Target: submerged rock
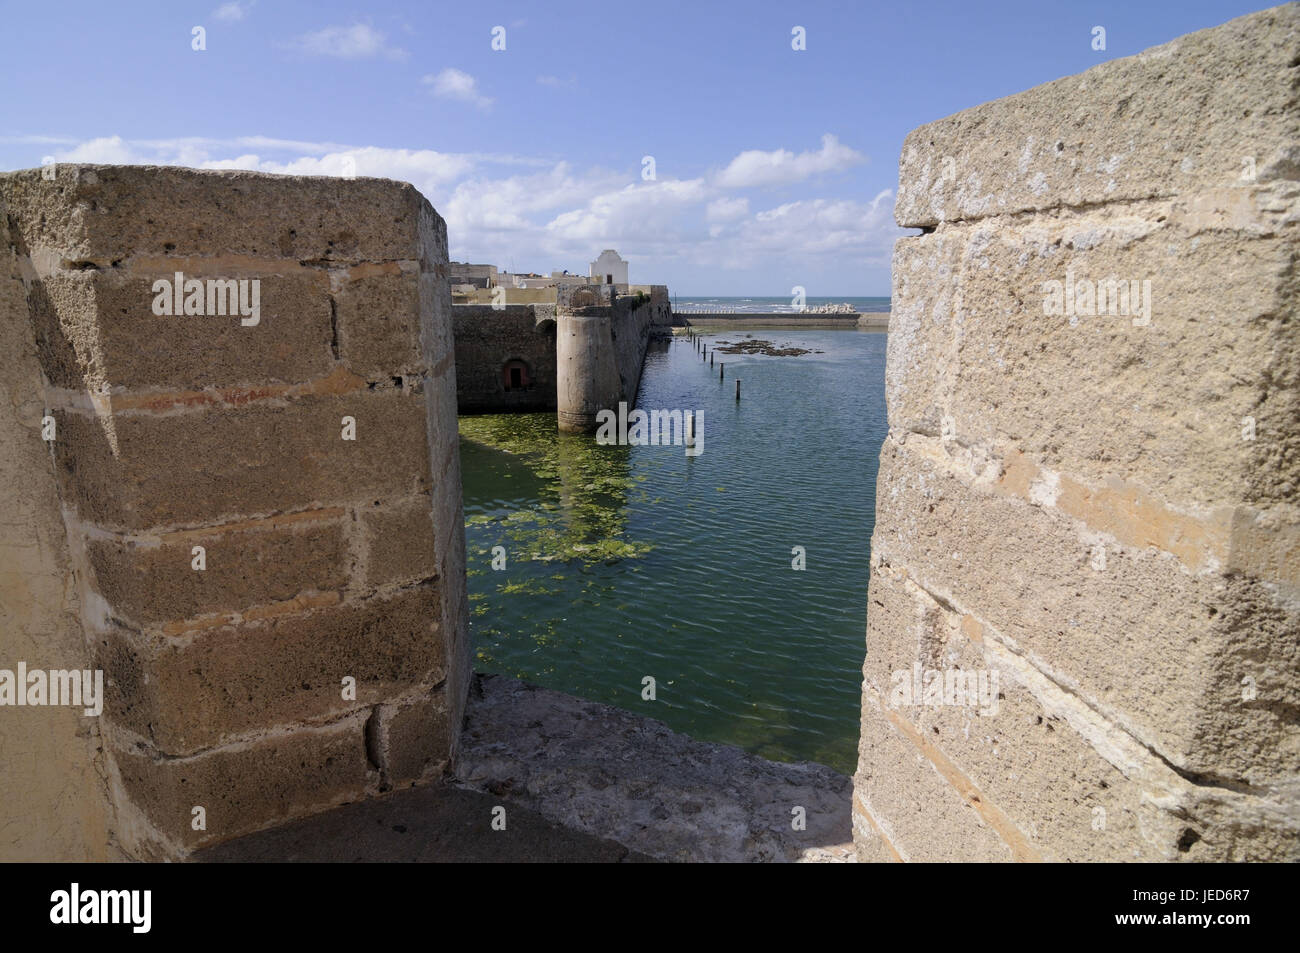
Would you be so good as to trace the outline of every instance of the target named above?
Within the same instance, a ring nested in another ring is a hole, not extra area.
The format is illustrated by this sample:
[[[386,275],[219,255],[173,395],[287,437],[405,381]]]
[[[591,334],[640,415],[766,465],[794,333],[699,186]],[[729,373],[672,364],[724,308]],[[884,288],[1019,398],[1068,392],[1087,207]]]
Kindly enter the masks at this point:
[[[747,354],[762,354],[768,356],[798,356],[812,352],[808,349],[795,347],[778,347],[771,341],[750,338],[740,342],[720,342],[715,349],[720,353],[734,354],[738,353]]]

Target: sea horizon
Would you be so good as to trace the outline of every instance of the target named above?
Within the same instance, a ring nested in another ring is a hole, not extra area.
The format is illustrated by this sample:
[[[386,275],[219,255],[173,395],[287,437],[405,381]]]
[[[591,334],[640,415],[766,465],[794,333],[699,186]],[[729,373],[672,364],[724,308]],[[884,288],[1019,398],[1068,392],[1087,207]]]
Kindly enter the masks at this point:
[[[798,309],[792,304],[790,296],[671,295],[674,311],[701,310],[765,313],[795,313]],[[808,296],[805,301],[806,307],[811,309],[821,305],[846,303],[854,306],[858,313],[889,313],[891,300],[889,296]]]

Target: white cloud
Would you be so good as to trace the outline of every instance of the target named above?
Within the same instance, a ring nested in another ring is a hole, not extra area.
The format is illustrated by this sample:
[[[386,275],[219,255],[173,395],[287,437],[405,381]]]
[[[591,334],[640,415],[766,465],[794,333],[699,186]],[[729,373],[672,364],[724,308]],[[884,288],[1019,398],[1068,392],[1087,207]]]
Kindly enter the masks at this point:
[[[327,153],[318,157],[305,156],[286,161],[263,158],[253,154],[226,160],[209,160],[199,164],[201,168],[239,168],[272,173],[297,175],[338,176],[353,174],[357,176],[388,178],[412,183],[427,197],[441,199],[448,185],[471,170],[474,164],[470,157],[427,150],[382,149],[374,146],[357,149]]]
[[[395,60],[405,59],[408,55],[406,50],[388,44],[383,33],[366,24],[354,24],[350,26],[332,26],[294,38],[290,46],[310,55],[324,56],[348,59],[362,59],[380,56]]]
[[[126,140],[116,136],[89,140],[52,154],[57,162],[175,165],[207,169],[239,169],[281,174],[379,177],[411,182],[428,198],[442,202],[450,185],[471,172],[482,160],[507,165],[534,161],[505,156],[489,157],[424,150],[391,149],[375,147],[351,147],[341,144],[307,143],[256,136],[222,140],[187,138],[168,140]],[[309,152],[318,154],[277,157],[266,153]]]
[[[583,175],[575,173],[568,163],[560,162],[547,171],[529,175],[511,176],[503,179],[477,178],[461,182],[455,189],[443,210],[449,225],[469,235],[528,243],[538,239],[542,228],[529,216],[535,213],[552,213],[556,210],[584,204],[594,196],[617,186],[625,177],[609,172],[593,171]]]
[[[560,244],[571,247],[627,245],[631,243],[680,242],[686,212],[704,202],[706,195],[704,179],[682,180],[663,179],[628,185],[618,190],[595,196],[582,208],[562,213],[546,224],[546,230]]]
[[[228,2],[223,4],[214,11],[212,15],[215,20],[232,22],[244,19],[256,0],[249,0],[249,2]]]
[[[766,253],[783,254],[806,258],[846,255],[856,256],[875,261],[883,257],[887,261],[895,238],[901,233],[892,220],[892,190],[883,190],[870,201],[814,199],[791,202],[760,212],[740,224],[733,234],[737,246],[756,256]]]
[[[709,203],[706,209],[706,219],[711,222],[726,222],[741,218],[748,214],[749,208],[749,201],[745,198],[720,198]]]
[[[132,164],[140,161],[130,145],[117,136],[97,138],[80,143],[68,150],[56,151],[54,155],[57,161],[109,164]]]
[[[754,211],[751,198],[730,194],[709,178],[641,180],[635,171],[577,167],[567,162],[535,156],[441,152],[294,140],[256,135],[222,139],[195,137],[133,141],[116,135],[74,142],[43,136],[9,137],[29,144],[37,158],[48,152],[59,162],[179,165],[211,169],[242,169],[281,174],[377,176],[412,182],[447,220],[452,258],[543,270],[565,267],[581,271],[600,249],[613,246],[636,262],[637,280],[664,280],[683,274],[719,293],[723,287],[754,293],[774,276],[815,289],[887,281],[892,243],[904,232],[892,223],[892,190],[881,191],[870,201],[839,197],[801,198]]]
[[[467,102],[482,108],[488,108],[494,100],[484,95],[478,90],[477,81],[474,77],[458,69],[448,67],[435,75],[431,74],[423,77],[421,82],[431,87],[434,95],[443,98]]]
[[[736,188],[793,184],[819,174],[842,171],[867,160],[864,155],[840,143],[837,137],[832,134],[822,136],[822,149],[817,152],[804,152],[797,155],[784,149],[771,151],[749,150],[738,154],[716,178],[716,184],[725,188]]]

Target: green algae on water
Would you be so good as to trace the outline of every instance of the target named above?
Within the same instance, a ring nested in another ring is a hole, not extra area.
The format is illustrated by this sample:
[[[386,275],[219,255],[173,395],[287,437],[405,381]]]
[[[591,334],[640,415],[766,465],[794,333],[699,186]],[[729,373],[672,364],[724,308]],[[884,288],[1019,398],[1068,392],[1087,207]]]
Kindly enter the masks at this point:
[[[497,530],[497,545],[505,546],[509,559],[544,562],[610,563],[642,557],[653,548],[650,543],[626,537],[626,510],[629,503],[645,501],[647,493],[630,471],[628,446],[601,446],[588,436],[558,433],[553,413],[463,417],[459,420],[461,440],[511,456],[538,481],[539,506],[523,510],[496,510],[467,515],[466,528],[474,530],[475,541],[484,542]],[[514,474],[501,472],[501,478],[512,478]]]

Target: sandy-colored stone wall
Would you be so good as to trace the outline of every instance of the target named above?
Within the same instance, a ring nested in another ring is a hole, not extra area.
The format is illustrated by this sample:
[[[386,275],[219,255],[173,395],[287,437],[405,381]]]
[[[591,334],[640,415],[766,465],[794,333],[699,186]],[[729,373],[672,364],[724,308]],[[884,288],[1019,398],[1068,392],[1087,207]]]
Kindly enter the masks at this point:
[[[41,439],[46,407],[34,333],[28,315],[22,269],[11,240],[6,199],[0,193],[0,354],[0,479],[5,501],[0,523],[0,668],[15,673],[20,661],[32,670],[88,670],[91,653],[81,631],[79,597],[72,581],[69,551],[55,481],[55,463],[49,444]],[[0,861],[105,860],[112,856],[108,833],[109,806],[97,720],[72,707],[0,707]]]
[[[175,169],[62,165],[51,180],[37,170],[0,176],[0,202],[7,204],[7,251],[23,282],[4,286],[4,334],[23,361],[6,365],[3,442],[22,454],[25,481],[6,481],[5,494],[24,505],[4,559],[21,567],[4,578],[32,590],[30,601],[4,604],[24,632],[28,663],[81,655],[106,675],[106,705],[91,732],[101,742],[103,782],[80,783],[87,773],[85,728],[65,710],[45,709],[58,762],[30,780],[7,778],[0,830],[9,831],[13,811],[47,811],[40,801],[56,773],[75,782],[55,816],[48,857],[95,856],[104,821],[90,794],[106,789],[113,838],[132,857],[167,857],[435,774],[454,754],[468,678],[463,534],[445,225],[413,187],[390,181],[297,178]],[[158,315],[156,281],[258,281],[258,315],[218,314],[201,294],[202,314]],[[33,422],[42,406],[56,420],[56,437],[43,444]],[[13,709],[0,709],[7,750]],[[63,525],[52,533],[56,489]]]
[[[1296,860],[1300,855],[1300,338],[1296,323],[1300,181],[1300,5],[1290,3],[921,127],[908,136],[901,155],[897,221],[924,231],[895,245],[887,381],[890,433],[882,449],[872,553],[860,760],[855,783],[855,837],[862,860]],[[925,692],[938,677],[954,683],[947,695]]]

